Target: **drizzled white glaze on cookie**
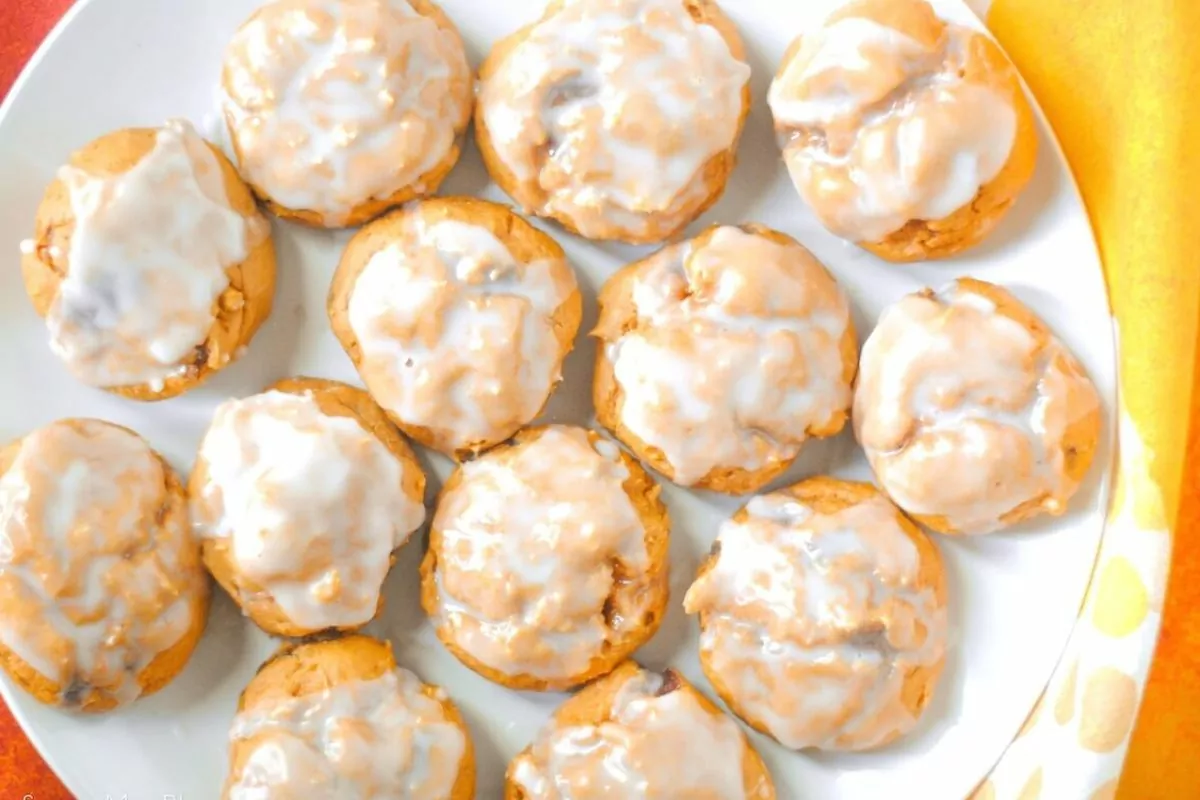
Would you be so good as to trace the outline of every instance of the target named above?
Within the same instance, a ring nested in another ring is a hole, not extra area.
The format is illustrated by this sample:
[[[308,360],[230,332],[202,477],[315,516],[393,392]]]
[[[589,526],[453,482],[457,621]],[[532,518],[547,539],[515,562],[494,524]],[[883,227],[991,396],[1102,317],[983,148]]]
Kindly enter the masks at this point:
[[[223,73],[223,110],[243,174],[262,193],[289,209],[321,213],[326,224],[343,224],[357,205],[385,198],[413,185],[421,195],[420,179],[448,158],[468,121],[471,99],[470,70],[459,35],[417,12],[407,0],[273,0],[245,23],[227,49]]]
[[[613,699],[608,720],[597,724],[566,725],[551,721],[529,748],[514,761],[508,774],[528,800],[603,800],[607,798],[646,800],[653,798],[703,798],[707,800],[752,800],[765,794],[745,792],[743,769],[744,738],[735,722],[722,714],[710,712],[702,707],[692,691],[667,685],[661,675],[644,671],[635,674],[621,686]]]
[[[709,159],[735,146],[750,68],[736,57],[715,27],[694,21],[682,0],[574,0],[519,35],[523,37],[499,58],[479,89],[480,114],[500,163],[523,185],[514,198],[533,213],[560,218],[589,238],[646,237],[649,217],[661,215],[680,225],[710,191],[702,172]]]
[[[812,430],[835,433],[843,423],[851,401],[850,374],[840,345],[851,324],[848,302],[831,276],[808,251],[794,242],[780,243],[756,232],[721,226],[699,240],[669,247],[642,263],[632,283],[632,299],[637,319],[631,328],[620,316],[621,309],[605,304],[597,330],[621,393],[619,419],[641,441],[661,451],[678,483],[691,486],[717,468],[756,470],[793,459]]]
[[[199,451],[207,476],[200,492],[191,498],[193,524],[200,537],[228,538],[232,560],[240,575],[264,591],[294,625],[311,630],[362,625],[375,616],[382,583],[390,567],[390,557],[424,521],[425,510],[420,499],[409,497],[404,490],[404,470],[416,468],[403,462],[353,418],[325,414],[311,395],[271,391],[248,398],[224,403],[217,410]]]
[[[1004,526],[1004,517],[1025,503],[1036,503],[1048,513],[1062,514],[1078,483],[1065,469],[1064,437],[1073,423],[1098,411],[1098,392],[1073,355],[1045,329],[1038,332],[999,312],[995,303],[968,284],[957,283],[938,293],[926,292],[909,295],[886,310],[864,347],[854,409],[855,430],[882,487],[907,513],[943,517],[952,528],[963,533],[986,533]]]
[[[630,474],[615,446],[602,440],[591,442],[583,429],[552,425],[530,440],[462,464],[460,481],[442,494],[432,525],[441,538],[437,556],[435,625],[447,631],[460,648],[490,668],[512,675],[530,675],[547,680],[566,679],[585,672],[610,638],[642,623],[643,610],[639,604],[651,581],[644,525],[623,486]]]
[[[354,798],[358,800],[447,800],[454,785],[467,747],[463,733],[446,715],[441,702],[427,694],[417,676],[400,667],[374,679],[338,683],[327,690],[303,695],[237,715],[229,737],[234,746],[249,746],[249,754],[241,764],[239,778],[226,789],[227,800],[258,800],[267,797],[283,800],[309,800],[313,798]]]
[[[123,704],[141,695],[138,677],[158,655],[180,642],[190,628],[195,607],[206,598],[207,582],[200,565],[199,549],[187,530],[185,504],[178,483],[171,492],[167,468],[144,441],[129,431],[95,420],[64,420],[36,430],[21,440],[14,460],[0,480],[0,643],[59,688],[64,705],[75,705],[96,694]]]
[[[68,164],[58,174],[68,190],[74,222],[64,277],[46,318],[52,348],[76,377],[92,386],[111,387],[144,384],[160,387],[165,380],[185,372],[195,362],[194,351],[204,343],[216,319],[216,300],[229,285],[228,269],[240,263],[267,232],[264,221],[256,214],[248,219],[233,209],[226,194],[220,162],[188,123],[173,120],[157,131],[154,148],[125,173],[99,176]]]
[[[927,5],[914,3],[902,18],[935,35],[917,37],[897,28],[878,7],[863,3],[813,31],[806,31],[770,87],[769,103],[784,145],[785,160],[798,191],[829,230],[852,241],[873,243],[900,229],[910,220],[938,220],[966,205],[1005,166],[1016,139],[1017,115],[1004,85],[1012,79],[1011,68],[996,75],[974,48],[983,35],[966,27],[940,22]]]
[[[729,693],[739,713],[765,727],[767,732],[789,748],[868,749],[883,744],[913,728],[919,712],[910,706],[905,679],[917,669],[940,673],[946,647],[946,604],[932,585],[921,585],[921,553],[898,521],[898,510],[879,494],[832,513],[820,513],[785,491],[756,497],[719,531],[715,561],[691,586],[684,601],[688,613],[701,615],[701,650],[711,671]]]
[[[563,258],[521,263],[488,228],[454,220],[425,221],[418,213],[409,218],[399,239],[372,256],[357,278],[350,295],[347,319],[361,350],[360,372],[374,399],[407,425],[428,429],[436,447],[449,453],[503,440],[537,415],[560,377],[563,354],[553,318],[560,306],[577,290],[573,274]]]

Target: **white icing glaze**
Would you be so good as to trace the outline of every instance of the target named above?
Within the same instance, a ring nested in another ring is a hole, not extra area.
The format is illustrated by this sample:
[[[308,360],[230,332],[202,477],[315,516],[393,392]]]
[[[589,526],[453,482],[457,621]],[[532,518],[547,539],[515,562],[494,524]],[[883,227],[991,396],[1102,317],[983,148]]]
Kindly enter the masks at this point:
[[[143,440],[127,431],[92,419],[57,422],[28,434],[22,441],[14,461],[0,480],[0,642],[60,689],[61,702],[75,706],[92,690],[123,703],[136,698],[141,690],[136,678],[156,656],[179,642],[190,627],[192,610],[208,590],[196,544],[188,534],[182,496],[168,497],[166,469]]]
[[[447,717],[440,701],[423,693],[421,681],[409,671],[398,668],[375,679],[339,683],[326,690],[280,701],[277,705],[240,713],[233,723],[230,738],[233,745],[251,748],[236,780],[226,790],[228,800],[395,800],[447,800],[456,780],[466,748],[464,733]]]
[[[200,537],[229,537],[231,554],[239,573],[269,595],[295,625],[315,630],[366,624],[375,614],[381,587],[390,565],[390,555],[424,522],[425,507],[402,490],[405,465],[355,419],[324,414],[312,396],[271,391],[245,399],[229,401],[219,406],[199,451],[208,476],[201,492],[191,498],[193,523]]]
[[[598,329],[624,398],[620,407],[621,422],[640,440],[660,450],[672,467],[675,482],[690,486],[718,467],[752,470],[793,459],[811,430],[839,426],[852,400],[840,343],[850,323],[849,305],[830,274],[805,250],[795,243],[784,245],[734,227],[720,227],[698,248],[691,242],[670,247],[653,256],[635,280],[632,291],[638,319],[634,328],[621,335],[605,309]]]
[[[219,162],[188,122],[172,121],[157,132],[155,146],[130,169],[118,175],[95,176],[73,166],[64,166],[58,175],[68,189],[75,224],[67,257],[68,271],[46,318],[54,351],[77,378],[94,386],[109,387],[161,382],[188,369],[194,349],[204,343],[215,320],[215,301],[230,283],[225,271],[246,259],[264,222],[256,215],[246,219],[229,204]]]
[[[343,224],[354,208],[373,199],[384,199],[413,184],[449,157],[468,120],[471,101],[470,69],[458,34],[417,13],[406,0],[275,0],[258,11],[236,34],[227,51],[223,73],[224,113],[243,173],[256,186],[284,207],[316,211],[324,216],[326,224]]]
[[[679,688],[659,695],[664,679],[657,674],[642,672],[629,679],[615,694],[609,720],[598,724],[565,726],[551,721],[529,748],[514,761],[510,774],[529,800],[585,800],[673,798],[702,798],[706,800],[739,800],[765,796],[765,786],[748,795],[744,786],[743,763],[744,738],[737,724],[723,714],[706,712],[692,691]]]
[[[461,481],[442,495],[432,526],[441,536],[436,572],[438,609],[434,623],[450,633],[461,648],[490,667],[512,675],[527,674],[546,679],[566,679],[584,672],[609,638],[642,620],[636,602],[650,585],[644,525],[622,485],[630,475],[615,448],[589,444],[586,430],[554,425],[514,448],[490,452],[461,466]]]
[[[480,111],[499,160],[519,179],[532,187],[516,199],[536,213],[568,219],[584,236],[595,238],[647,234],[647,216],[688,214],[708,192],[700,171],[712,157],[735,146],[750,67],[734,57],[716,28],[693,21],[681,0],[575,0],[523,33],[523,39],[508,51],[479,89]]]
[[[831,514],[820,514],[792,496],[782,492],[755,497],[746,507],[746,518],[724,522],[717,539],[720,549],[713,566],[693,583],[684,600],[687,613],[702,613],[701,651],[743,714],[765,726],[769,733],[789,748],[869,749],[911,729],[917,720],[903,701],[905,677],[919,668],[939,672],[946,648],[946,609],[931,587],[917,586],[922,565],[917,547],[897,522],[896,510],[881,494]]]
[[[440,450],[454,451],[503,440],[537,415],[561,375],[562,354],[551,317],[577,288],[572,273],[564,261],[519,262],[487,228],[447,219],[428,224],[418,217],[399,240],[375,254],[357,277],[349,299],[348,321],[362,351],[362,378],[378,402],[407,424],[430,429]]]
[[[952,527],[964,533],[985,533],[1003,526],[1003,516],[1026,502],[1037,500],[1049,513],[1062,513],[1078,485],[1064,469],[1063,438],[1070,425],[1099,408],[1098,393],[1073,356],[1052,335],[1041,341],[1026,326],[997,312],[993,302],[961,284],[937,294],[912,294],[885,310],[863,350],[854,414],[857,435],[882,486],[899,505],[911,514],[944,516]]]
[[[772,84],[768,97],[776,125],[785,137],[785,159],[797,189],[829,229],[853,241],[878,241],[913,220],[941,220],[969,202],[1004,166],[1015,142],[1017,117],[1011,102],[996,83],[1009,76],[987,76],[990,83],[963,79],[962,70],[980,56],[971,54],[971,39],[982,35],[958,25],[946,25],[939,40],[927,44],[868,17],[847,17],[805,35],[799,49]]]

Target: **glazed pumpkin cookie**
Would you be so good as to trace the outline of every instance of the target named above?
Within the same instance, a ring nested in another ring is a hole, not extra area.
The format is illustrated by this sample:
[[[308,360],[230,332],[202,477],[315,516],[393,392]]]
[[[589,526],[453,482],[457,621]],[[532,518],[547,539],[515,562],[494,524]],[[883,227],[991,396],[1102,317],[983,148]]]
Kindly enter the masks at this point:
[[[89,712],[106,711],[162,689],[184,668],[206,624],[210,586],[201,566],[199,548],[189,533],[184,489],[171,467],[136,434],[122,427],[91,419],[70,419],[40,428],[0,450],[0,665],[16,683],[43,703]]]
[[[258,211],[251,193],[224,156],[184,122],[170,122],[160,129],[123,129],[101,137],[75,153],[47,189],[37,212],[34,239],[23,243],[22,273],[28,294],[49,328],[51,349],[80,381],[135,400],[161,400],[189,390],[238,356],[270,312],[274,293],[275,257],[268,226]]]
[[[932,698],[944,665],[947,642],[946,581],[940,556],[933,542],[871,485],[824,478],[814,478],[753,499],[722,527],[710,555],[685,598],[685,610],[700,617],[700,660],[706,676],[729,707],[752,726],[792,749],[864,750],[884,746],[914,727]]]
[[[1100,433],[1101,417],[1099,394],[1079,362],[1037,317],[1008,291],[983,281],[962,278],[939,293],[928,289],[908,296],[886,309],[863,349],[853,413],[856,434],[881,486],[902,509],[933,530],[945,533],[985,534],[1044,513],[1062,514],[1091,465]]]
[[[1004,216],[1033,174],[1038,149],[1034,118],[1015,68],[995,43],[984,33],[940,20],[925,0],[855,0],[831,15],[819,29],[804,32],[791,46],[770,89],[769,102],[784,149],[785,160],[798,191],[826,228],[885,259],[900,262],[947,257],[982,241]]]
[[[412,439],[460,459],[505,440],[539,414],[560,379],[563,360],[572,349],[582,313],[582,303],[573,272],[558,244],[503,206],[469,198],[437,198],[394,213],[365,226],[350,242],[335,273],[328,300],[328,311],[334,333],[354,363],[372,396]]]
[[[527,212],[550,218],[588,238],[643,243],[657,242],[674,236],[719,198],[734,166],[737,143],[751,103],[748,64],[736,29],[713,0],[551,0],[540,20],[497,42],[480,69],[479,100],[475,117],[476,135],[484,161],[494,180]]]
[[[717,800],[774,800],[777,794],[765,765],[738,726],[673,669],[658,675],[628,661],[563,703],[534,742],[511,761],[506,778],[505,800],[577,800],[671,798]]]
[[[667,559],[669,520],[657,487],[634,460],[594,433],[566,425],[526,429],[511,442],[460,466],[444,486],[433,520],[429,548],[421,566],[422,603],[443,643],[464,664],[489,679],[512,688],[536,690],[568,689],[608,672],[653,635],[662,620],[668,596]]]
[[[593,390],[597,419],[648,464],[676,483],[730,493],[748,493],[771,481],[791,464],[808,438],[834,436],[846,423],[857,364],[857,342],[847,300],[829,272],[804,248],[788,236],[758,225],[712,227],[695,239],[668,247],[615,273],[599,293],[600,317],[594,335],[600,339]]]
[[[278,215],[321,227],[358,225],[392,207],[435,191],[458,160],[461,140],[470,119],[473,91],[471,72],[458,30],[432,0],[271,0],[245,22],[227,47],[222,74],[223,114],[241,170],[260,197]]]
[[[381,588],[396,551],[424,521],[424,475],[404,439],[364,391],[333,381],[304,378],[282,381],[264,393],[220,405],[203,440],[188,486],[194,528],[203,543],[203,559],[210,572],[255,623],[273,635],[302,636],[332,628],[350,630],[370,622],[382,604]]]
[[[230,770],[222,796],[228,800],[259,798],[405,798],[409,800],[473,800],[476,766],[473,747],[462,715],[441,689],[423,683],[411,672],[396,665],[389,644],[361,635],[285,647],[264,665],[242,693],[230,735]]]

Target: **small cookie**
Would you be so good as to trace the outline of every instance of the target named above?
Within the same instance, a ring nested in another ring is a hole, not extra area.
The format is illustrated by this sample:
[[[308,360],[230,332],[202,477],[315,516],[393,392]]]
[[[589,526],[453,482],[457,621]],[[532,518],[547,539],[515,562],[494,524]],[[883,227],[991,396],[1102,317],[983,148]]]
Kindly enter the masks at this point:
[[[1080,363],[1029,309],[1003,288],[981,281],[963,278],[938,293],[927,289],[904,298],[884,311],[863,349],[853,413],[855,431],[880,485],[902,509],[929,528],[944,533],[989,533],[1043,513],[1062,514],[1090,467],[1100,434],[1101,414],[1099,394]]]
[[[729,707],[752,726],[792,749],[865,750],[884,746],[914,728],[931,699],[944,666],[947,638],[946,581],[941,559],[933,542],[871,485],[819,477],[755,498],[722,526],[712,551],[685,597],[685,611],[700,615],[700,660],[706,676]]]
[[[94,419],[67,419],[40,428],[0,450],[0,666],[20,686],[42,703],[88,712],[103,712],[159,690],[183,670],[206,625],[210,587],[200,563],[200,549],[189,533],[184,489],[171,467],[136,434],[124,428]]]
[[[652,244],[673,237],[719,198],[734,166],[737,143],[750,107],[749,68],[737,29],[712,0],[551,0],[540,20],[497,42],[481,67],[479,97],[475,118],[476,137],[487,169],[499,186],[529,213],[554,219],[567,229],[588,238]]]
[[[708,800],[774,800],[776,792],[767,768],[737,724],[672,669],[659,674],[644,670],[628,660],[607,676],[589,685],[562,704],[537,739],[510,763],[506,777],[505,800],[561,800],[565,798],[623,798],[633,800],[652,798],[704,798]]]
[[[258,798],[375,798],[394,797],[415,800],[472,800],[476,773],[473,746],[463,717],[442,689],[422,683],[414,673],[397,666],[388,643],[364,636],[351,636],[286,647],[262,666],[241,695],[230,733],[230,770],[222,795],[227,800],[250,800]]]
[[[996,44],[984,33],[939,19],[925,0],[855,0],[831,15],[819,29],[806,32],[792,44],[772,84],[768,99],[794,184],[821,222],[834,233],[892,262],[948,257],[976,245],[994,229],[1033,175],[1038,145],[1034,118],[1015,68]]]
[[[273,213],[318,227],[356,226],[410,199],[433,193],[458,160],[473,101],[473,78],[458,31],[443,11],[430,0],[273,0],[258,10],[241,26],[226,50],[222,74],[222,110],[241,171]]]
[[[37,211],[34,239],[23,243],[22,271],[26,290],[49,329],[51,349],[80,381],[134,400],[162,400],[191,389],[238,357],[271,310],[275,280],[275,255],[269,229],[250,192],[228,160],[185,122],[173,121],[158,129],[123,129],[103,136],[73,154],[47,189]]]
[[[807,438],[833,436],[843,428],[848,414],[857,364],[857,342],[847,299],[829,272],[804,248],[788,236],[760,225],[714,226],[693,240],[673,245],[614,274],[601,290],[596,369],[593,391],[597,419],[648,464],[677,484],[736,494],[752,492],[780,474],[793,462]]]
[[[203,562],[248,617],[269,633],[285,636],[303,636],[329,629],[351,630],[370,622],[382,605],[381,587],[394,559],[393,554],[424,521],[425,476],[404,439],[364,391],[335,381],[301,378],[279,382],[264,393],[220,405],[201,444],[188,486],[193,525],[203,544]]]
[[[436,198],[396,212],[365,226],[348,244],[333,280],[327,304],[333,331],[356,366],[370,393],[402,430],[417,442],[460,459],[505,440],[539,414],[561,377],[562,362],[573,347],[582,314],[582,299],[562,247],[502,205],[469,198]]]
[[[512,441],[460,466],[445,484],[433,520],[428,551],[421,566],[422,603],[444,645],[464,664],[492,681],[515,689],[556,690],[576,686],[610,671],[653,635],[663,618],[668,597],[667,559],[669,520],[656,485],[634,460],[594,433],[568,426],[550,426],[525,430]]]

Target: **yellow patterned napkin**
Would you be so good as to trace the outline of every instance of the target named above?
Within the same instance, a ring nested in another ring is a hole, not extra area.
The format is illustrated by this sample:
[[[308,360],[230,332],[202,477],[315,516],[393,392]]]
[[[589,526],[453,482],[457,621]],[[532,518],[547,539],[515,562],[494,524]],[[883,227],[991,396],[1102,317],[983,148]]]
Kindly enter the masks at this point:
[[[1200,0],[969,0],[1017,64],[1054,128],[1075,174],[1093,224],[1104,264],[1119,337],[1119,452],[1114,496],[1099,558],[1078,625],[1045,694],[1021,732],[974,797],[1060,800],[1200,797],[1194,772],[1154,775],[1154,748],[1138,746],[1118,792],[1118,782],[1160,625],[1170,557],[1172,529],[1177,518],[1192,397],[1200,284]],[[1153,721],[1143,721],[1138,741],[1153,741]],[[1047,268],[1074,269],[1068,262]]]

